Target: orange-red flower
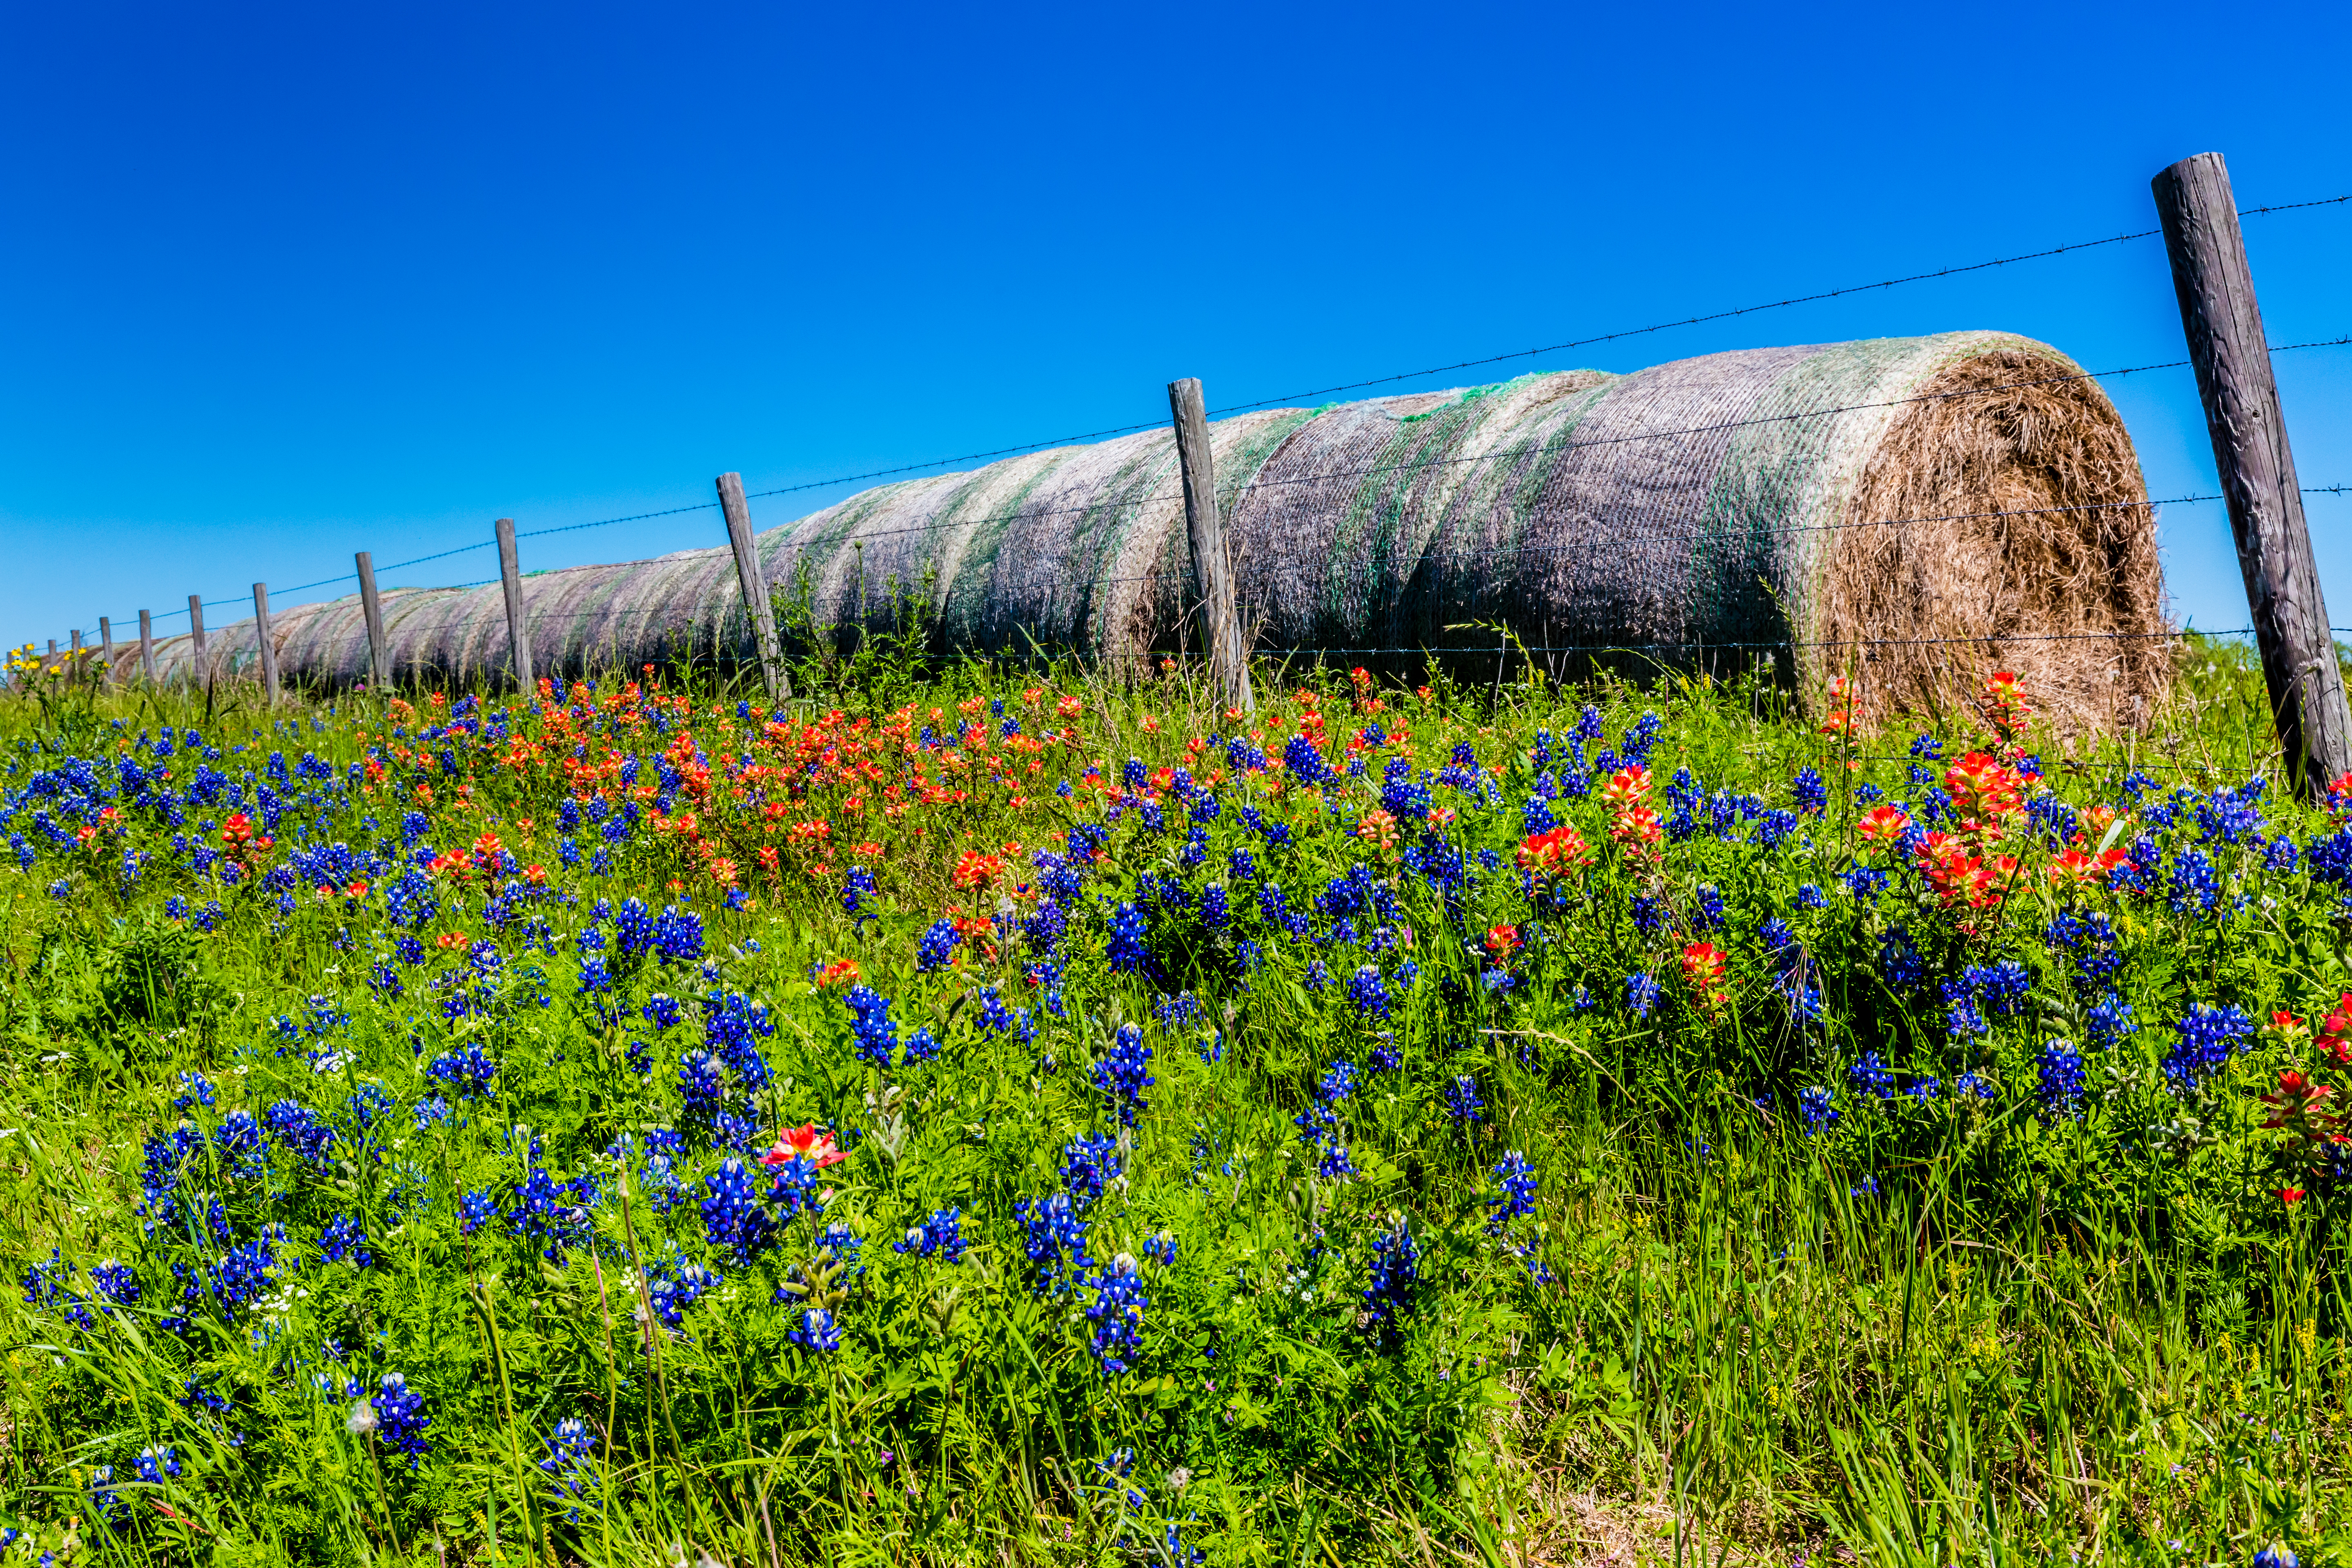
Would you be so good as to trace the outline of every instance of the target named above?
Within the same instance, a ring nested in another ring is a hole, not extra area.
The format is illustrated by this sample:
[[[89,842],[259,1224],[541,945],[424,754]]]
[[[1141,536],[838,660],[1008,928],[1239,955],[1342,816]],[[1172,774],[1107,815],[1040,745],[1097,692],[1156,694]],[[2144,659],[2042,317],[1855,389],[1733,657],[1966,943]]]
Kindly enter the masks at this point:
[[[1485,943],[1489,952],[1498,961],[1506,959],[1521,945],[1520,933],[1516,926],[1508,924],[1498,924],[1490,928],[1486,935]]]
[[[1560,875],[1591,860],[1591,849],[1575,827],[1563,825],[1525,839],[1517,851],[1517,864],[1549,877]]]
[[[1685,980],[1695,995],[1710,1007],[1727,1000],[1728,993],[1723,984],[1727,956],[1712,942],[1700,942],[1688,944],[1682,950],[1681,962]]]
[[[952,885],[961,889],[977,889],[992,885],[1003,873],[1005,865],[1002,857],[967,849],[961,855],[951,875]]]
[[[1628,809],[1641,803],[1647,794],[1652,781],[1646,766],[1637,764],[1618,771],[1612,775],[1601,790],[1601,800],[1613,811]]]
[[[1878,805],[1863,816],[1857,825],[1857,830],[1865,842],[1873,844],[1894,844],[1910,826],[1911,820],[1906,813],[1892,805]]]
[[[812,1124],[780,1131],[776,1144],[761,1155],[761,1163],[772,1166],[780,1165],[795,1159],[803,1160],[821,1169],[846,1159],[846,1153],[836,1147],[830,1132],[820,1132]]]
[[[2024,776],[1985,753],[1972,752],[1946,770],[1945,785],[1962,818],[1989,823],[2023,809]]]
[[[2069,848],[2057,857],[2049,868],[2051,880],[2083,885],[2098,882],[2128,858],[2122,848],[2110,848],[2094,856],[2074,848]]]
[[[853,959],[840,959],[825,965],[815,975],[816,983],[822,989],[854,984],[858,980],[860,973],[858,964]]]

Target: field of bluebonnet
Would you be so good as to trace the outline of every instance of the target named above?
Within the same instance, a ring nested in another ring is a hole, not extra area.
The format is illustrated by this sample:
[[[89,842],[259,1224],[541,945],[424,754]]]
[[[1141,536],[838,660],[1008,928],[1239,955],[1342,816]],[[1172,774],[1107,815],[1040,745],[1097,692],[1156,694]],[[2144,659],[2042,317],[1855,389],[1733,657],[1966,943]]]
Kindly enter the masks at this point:
[[[1563,689],[1531,672],[1468,689],[1264,669],[1258,713],[1220,712],[1186,669],[1129,686],[1076,672],[952,667],[883,686],[810,667],[786,709],[680,676],[258,707],[249,695],[89,691],[30,663],[0,702],[0,1247],[13,1288],[0,1327],[0,1563],[466,1563],[1887,1562],[2327,1563],[2347,1552],[2347,1325],[2336,1087],[2352,1078],[2352,830],[2282,786],[2246,655],[2192,641],[2177,701],[2138,737],[2059,738],[1998,678],[1973,709],[1865,732],[1841,700],[1674,679]]]

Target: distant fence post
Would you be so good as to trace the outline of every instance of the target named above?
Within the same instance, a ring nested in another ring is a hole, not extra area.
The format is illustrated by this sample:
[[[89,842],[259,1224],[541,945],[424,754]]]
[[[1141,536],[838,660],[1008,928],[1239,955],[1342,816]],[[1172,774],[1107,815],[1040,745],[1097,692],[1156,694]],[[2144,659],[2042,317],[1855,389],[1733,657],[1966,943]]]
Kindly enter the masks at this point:
[[[2352,767],[2352,721],[2307,529],[2297,479],[2226,166],[2221,154],[2207,152],[2168,166],[2152,182],[2189,350],[2248,595],[2266,684],[2286,768],[2296,792],[2308,801]]]
[[[279,684],[277,655],[272,636],[266,584],[257,582],[252,584],[257,639],[266,704],[274,708],[279,700]]]
[[[739,472],[728,472],[718,477],[716,484],[731,548],[735,556],[745,608],[751,616],[766,692],[772,705],[791,697],[789,679],[782,668],[772,611]]]
[[[149,610],[142,608],[139,613],[142,668],[145,680],[152,686],[155,680],[152,617]]]
[[[69,683],[80,683],[85,676],[83,655],[84,647],[82,632],[78,628],[71,631],[70,659],[67,668],[67,676]]]
[[[520,584],[515,530],[512,519],[497,519],[495,527],[509,628],[512,670],[520,690],[527,699],[535,692],[535,679]]]
[[[102,679],[110,683],[113,679],[114,649],[110,618],[102,616],[100,619],[100,658],[104,669]]]
[[[206,637],[203,616],[203,605],[199,595],[191,594],[188,598],[189,613],[191,620],[191,659],[189,667],[191,684],[203,685],[209,675],[205,668]]]
[[[390,685],[389,659],[371,552],[357,552],[354,558],[362,604],[363,616],[369,647],[371,689],[381,689]]]
[[[1202,637],[1226,707],[1255,711],[1248,666],[1248,649],[1238,625],[1230,563],[1223,540],[1202,382],[1187,377],[1168,384],[1182,483],[1195,590],[1200,601]]]

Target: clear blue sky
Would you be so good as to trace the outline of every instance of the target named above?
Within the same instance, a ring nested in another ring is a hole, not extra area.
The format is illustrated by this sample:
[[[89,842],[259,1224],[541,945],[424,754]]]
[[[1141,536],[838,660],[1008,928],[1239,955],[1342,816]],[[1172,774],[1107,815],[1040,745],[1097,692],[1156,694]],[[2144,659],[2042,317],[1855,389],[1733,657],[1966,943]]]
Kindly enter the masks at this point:
[[[2352,135],[2340,85],[2352,8],[2196,6],[1861,8],[1500,6],[489,7],[415,4],[367,6],[20,5],[0,26],[0,635],[13,643],[216,598],[346,573],[357,547],[385,562],[485,540],[499,514],[538,529],[707,500],[724,468],[757,489],[1165,417],[1164,382],[1202,376],[1212,407],[2154,226],[2147,179],[2188,153],[2224,152],[2242,205],[2352,194]],[[2093,369],[2178,359],[2184,352],[2160,241],[1670,331],[1532,363],[1620,369],[1727,348],[1990,326],[2048,339]],[[2352,205],[2249,219],[2249,247],[2273,343],[2352,333]],[[2284,405],[2305,485],[2352,483],[2352,348],[2280,355]],[[2211,490],[2211,458],[2186,370],[2112,382],[2158,497]],[[2245,603],[2220,506],[2169,508],[2161,522],[2176,613],[2210,626],[2243,625]],[[527,569],[719,542],[715,511],[526,541]],[[2334,620],[2352,625],[2352,495],[2309,503]],[[401,573],[397,583],[477,581],[496,572],[486,551]],[[753,503],[761,528],[835,500],[852,485]]]

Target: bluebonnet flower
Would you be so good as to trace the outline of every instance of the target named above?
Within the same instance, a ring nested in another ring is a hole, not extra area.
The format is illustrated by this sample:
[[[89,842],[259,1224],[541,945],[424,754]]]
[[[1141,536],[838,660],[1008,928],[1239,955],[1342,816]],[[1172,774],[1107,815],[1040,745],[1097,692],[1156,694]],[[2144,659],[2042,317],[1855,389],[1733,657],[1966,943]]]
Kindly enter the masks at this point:
[[[1110,968],[1116,972],[1132,973],[1143,971],[1150,962],[1148,947],[1148,919],[1134,903],[1120,903],[1108,924],[1106,957]]]
[[[814,1354],[829,1354],[839,1350],[840,1337],[832,1311],[822,1308],[804,1309],[801,1325],[788,1331],[785,1338]]]
[[[462,1050],[440,1054],[426,1068],[425,1075],[428,1080],[445,1085],[462,1100],[475,1096],[490,1097],[494,1092],[492,1086],[498,1065],[484,1054],[479,1045],[468,1043]]]
[[[262,1120],[269,1137],[317,1173],[323,1175],[328,1171],[331,1149],[337,1135],[331,1127],[322,1122],[310,1108],[291,1100],[279,1100],[268,1108]]]
[[[859,1058],[887,1070],[891,1065],[898,1044],[897,1026],[888,1018],[889,1001],[863,984],[852,987],[844,998],[853,1016],[853,1031]]]
[[[1421,1251],[1401,1216],[1391,1229],[1374,1232],[1368,1285],[1361,1296],[1364,1325],[1384,1341],[1393,1341],[1399,1316],[1412,1309],[1415,1296]]]
[[[685,1311],[723,1281],[721,1274],[692,1260],[681,1260],[672,1255],[647,1264],[646,1289],[656,1317],[666,1327],[674,1330],[681,1328]]]
[[[1135,1127],[1138,1112],[1148,1107],[1142,1092],[1156,1081],[1148,1068],[1152,1051],[1144,1042],[1140,1027],[1133,1023],[1120,1025],[1108,1051],[1095,1063],[1092,1075],[1095,1088],[1109,1099],[1123,1126]]]
[[[1359,1013],[1365,1016],[1386,1017],[1393,1000],[1378,966],[1365,964],[1359,967],[1349,983],[1349,997]]]
[[[184,1114],[198,1105],[210,1109],[215,1103],[215,1087],[201,1072],[184,1071],[178,1076],[182,1092],[173,1101],[175,1108]]]
[[[1484,1120],[1485,1105],[1475,1079],[1465,1074],[1449,1079],[1443,1091],[1443,1099],[1447,1112],[1456,1122],[1467,1125]]]
[[[499,1209],[495,1196],[487,1191],[472,1190],[462,1194],[459,1203],[459,1231],[461,1236],[470,1236],[489,1221],[499,1216]]]
[[[142,1480],[157,1485],[168,1479],[178,1479],[183,1472],[173,1447],[164,1445],[144,1448],[134,1461],[136,1472]]]
[[[961,1231],[961,1208],[951,1207],[935,1212],[922,1224],[908,1229],[903,1240],[893,1244],[893,1250],[900,1254],[912,1253],[924,1258],[938,1257],[950,1264],[962,1262],[967,1242]]]
[[[1808,1137],[1817,1135],[1837,1121],[1840,1114],[1834,1107],[1831,1091],[1825,1088],[1813,1087],[1800,1090],[1799,1107]]]
[[[2211,911],[2219,897],[2219,887],[2209,858],[2200,848],[2185,848],[2176,856],[2168,879],[2169,903],[2175,912],[2185,913],[2190,910]]]
[[[672,906],[667,908],[654,924],[650,941],[651,949],[662,958],[674,962],[691,962],[702,958],[705,932],[700,917],[691,911]]]
[[[1016,1205],[1015,1216],[1023,1229],[1024,1252],[1030,1267],[1032,1289],[1040,1296],[1054,1293],[1093,1265],[1087,1254],[1087,1227],[1079,1216],[1080,1204],[1069,1194],[1056,1194],[1041,1200],[1025,1200]]]
[[[1626,1005],[1637,1018],[1645,1020],[1662,994],[1659,983],[1645,972],[1636,972],[1627,976],[1625,986]]]
[[[2177,1082],[2194,1086],[2200,1084],[2225,1065],[2238,1044],[2253,1034],[2253,1021],[2241,1009],[2233,1005],[2190,1005],[2176,1025],[2177,1043],[2163,1063],[2166,1074]]]
[[[1893,1099],[1895,1092],[1894,1079],[1876,1051],[1864,1051],[1848,1069],[1848,1078],[1857,1094],[1884,1100]]]
[[[1887,873],[1874,867],[1857,866],[1842,875],[1841,879],[1852,896],[1864,903],[1874,903],[1887,884]]]
[[[1108,1267],[1084,1282],[1096,1291],[1096,1300],[1085,1309],[1087,1316],[1095,1325],[1089,1344],[1101,1373],[1108,1378],[1128,1372],[1141,1350],[1141,1326],[1148,1300],[1142,1290],[1136,1259],[1123,1252],[1113,1258]]]
[[[942,918],[931,923],[919,942],[917,952],[917,967],[919,972],[930,972],[943,967],[949,963],[951,951],[962,939],[951,921]]]
[[[1827,799],[1825,784],[1818,770],[1808,764],[1796,776],[1793,786],[1793,796],[1798,809],[1807,815],[1819,816],[1825,810]]]
[[[422,1395],[410,1389],[403,1373],[387,1372],[380,1380],[379,1390],[371,1401],[376,1418],[376,1436],[394,1453],[406,1456],[412,1470],[431,1446],[425,1433],[431,1418],[425,1409]],[[347,1396],[358,1397],[363,1386],[355,1381],[347,1388]]]
[[[730,1252],[739,1265],[747,1265],[776,1239],[776,1220],[758,1201],[751,1172],[740,1159],[730,1155],[705,1178],[707,1195],[699,1205],[709,1245]]]
[[[2065,1038],[2053,1038],[2046,1043],[2038,1059],[2037,1097],[2044,1121],[2069,1118],[2076,1113],[2084,1091],[2084,1068],[2082,1055]]]
[[[2118,994],[2111,992],[2090,1010],[2087,1022],[2089,1034],[2094,1044],[2101,1048],[2113,1048],[2125,1036],[2137,1031],[2133,1010]]]
[[[359,1221],[348,1214],[337,1214],[327,1223],[321,1233],[320,1245],[325,1260],[331,1263],[348,1261],[363,1269],[371,1266],[373,1258],[368,1247],[368,1239]]]
[[[1303,981],[1304,988],[1311,993],[1319,992],[1328,984],[1328,969],[1322,959],[1310,960]]]
[[[1522,1154],[1515,1150],[1507,1152],[1493,1169],[1500,1190],[1498,1195],[1483,1200],[1492,1212],[1486,1226],[1490,1233],[1498,1234],[1513,1220],[1535,1213],[1535,1197],[1540,1184]]]
[[[1118,1179],[1124,1168],[1116,1140],[1108,1135],[1080,1135],[1066,1146],[1060,1170],[1061,1180],[1074,1207],[1082,1211],[1100,1197],[1110,1183]]]

